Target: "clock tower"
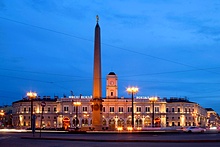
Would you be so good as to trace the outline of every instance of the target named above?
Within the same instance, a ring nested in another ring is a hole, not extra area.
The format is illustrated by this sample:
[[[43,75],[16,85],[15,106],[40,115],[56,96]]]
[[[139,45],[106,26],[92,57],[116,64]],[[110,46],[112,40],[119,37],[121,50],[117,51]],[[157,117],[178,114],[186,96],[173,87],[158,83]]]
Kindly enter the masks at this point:
[[[117,80],[118,80],[117,76],[114,72],[110,72],[107,76],[106,81],[106,98],[109,99],[114,99],[118,98],[118,89]]]

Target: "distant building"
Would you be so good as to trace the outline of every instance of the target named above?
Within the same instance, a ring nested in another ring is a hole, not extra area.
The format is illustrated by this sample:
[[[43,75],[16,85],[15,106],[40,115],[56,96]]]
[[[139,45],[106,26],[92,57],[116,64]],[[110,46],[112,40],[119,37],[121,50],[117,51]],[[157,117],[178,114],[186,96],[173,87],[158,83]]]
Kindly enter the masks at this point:
[[[211,127],[218,126],[220,125],[220,119],[218,114],[211,108],[206,108],[207,114],[207,126]]]
[[[12,127],[12,106],[6,105],[2,106],[0,106],[0,128]]]
[[[207,126],[207,109],[203,108],[198,103],[192,102],[185,98],[158,98],[154,105],[154,111],[153,110],[153,106],[148,97],[140,97],[136,96],[134,100],[134,116],[135,128],[140,127],[152,127],[152,117],[154,112],[154,125],[158,127],[174,126],[178,127],[191,126]],[[38,96],[34,101],[33,110],[37,117],[36,120],[36,127],[39,128],[40,126],[40,118],[42,111],[41,102],[44,101],[47,103],[44,109],[42,122],[42,126],[46,128],[57,128],[80,127],[86,127],[88,128],[92,126],[92,109],[91,104],[92,96],[72,96],[60,98],[57,97],[51,98],[49,96],[45,96],[42,98]],[[114,72],[110,72],[107,76],[106,81],[106,98],[104,98],[102,103],[103,107],[102,109],[103,129],[115,129],[119,127],[127,128],[131,126],[131,98],[118,97],[118,91],[117,76]],[[30,100],[26,98],[25,99],[13,102],[13,125],[16,127],[26,128],[30,127]],[[81,102],[81,105],[77,106],[74,105],[74,102]]]

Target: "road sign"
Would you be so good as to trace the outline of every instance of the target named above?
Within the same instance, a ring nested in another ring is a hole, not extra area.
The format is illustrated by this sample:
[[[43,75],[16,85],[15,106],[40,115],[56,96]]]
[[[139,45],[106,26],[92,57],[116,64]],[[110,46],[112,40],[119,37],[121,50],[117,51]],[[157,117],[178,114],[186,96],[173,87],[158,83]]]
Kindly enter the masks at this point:
[[[41,104],[42,107],[45,107],[46,106],[46,102],[42,101]]]

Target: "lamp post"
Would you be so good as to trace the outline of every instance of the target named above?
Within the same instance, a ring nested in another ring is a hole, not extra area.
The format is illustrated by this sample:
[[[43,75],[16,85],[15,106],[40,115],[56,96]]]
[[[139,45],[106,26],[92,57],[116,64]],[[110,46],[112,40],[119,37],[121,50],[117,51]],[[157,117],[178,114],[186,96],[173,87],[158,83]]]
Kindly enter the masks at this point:
[[[37,95],[37,93],[35,92],[31,92],[31,91],[27,93],[27,95],[31,101],[31,129],[34,137],[35,129],[35,115],[33,115],[33,99],[35,99]]]
[[[82,105],[81,104],[81,102],[73,102],[73,103],[75,107],[76,115],[75,121],[76,131],[78,129],[77,125],[78,125],[77,121],[78,123],[78,106]]]
[[[134,93],[135,95],[138,91],[138,88],[136,87],[129,87],[125,90],[129,93],[127,94],[131,94],[132,96],[132,129],[134,129],[134,103],[133,105],[134,101]]]
[[[153,107],[151,108],[153,109],[152,114],[152,127],[154,127],[154,104],[157,100],[159,98],[155,97],[151,97],[149,98],[150,102],[152,102]]]
[[[46,102],[42,101],[41,103],[42,109],[41,117],[40,128],[40,138],[41,136],[42,124],[42,120],[44,109],[45,105],[46,107]]]

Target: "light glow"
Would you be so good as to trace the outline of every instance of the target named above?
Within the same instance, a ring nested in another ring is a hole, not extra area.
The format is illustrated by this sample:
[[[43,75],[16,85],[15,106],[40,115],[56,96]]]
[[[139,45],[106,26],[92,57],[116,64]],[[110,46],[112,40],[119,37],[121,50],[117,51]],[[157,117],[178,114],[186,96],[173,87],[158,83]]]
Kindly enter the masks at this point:
[[[27,96],[30,98],[34,98],[38,95],[37,94],[36,92],[30,92],[32,91],[28,92],[27,91]]]
[[[129,131],[132,131],[134,129],[131,127],[127,127],[128,132]]]
[[[81,102],[74,102],[72,103],[76,106],[80,106],[81,104]]]
[[[118,131],[122,131],[124,129],[122,127],[118,127],[117,129]]]
[[[159,99],[156,97],[150,97],[149,100],[153,102],[157,101]]]
[[[129,93],[133,93],[133,94],[137,93],[139,89],[136,87],[129,87],[125,90]]]

